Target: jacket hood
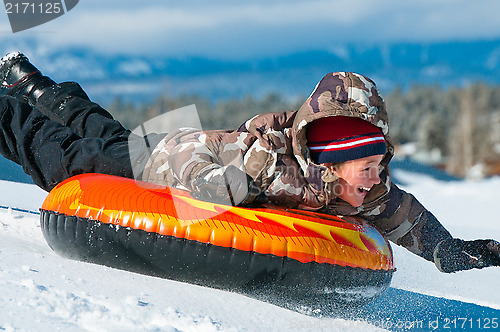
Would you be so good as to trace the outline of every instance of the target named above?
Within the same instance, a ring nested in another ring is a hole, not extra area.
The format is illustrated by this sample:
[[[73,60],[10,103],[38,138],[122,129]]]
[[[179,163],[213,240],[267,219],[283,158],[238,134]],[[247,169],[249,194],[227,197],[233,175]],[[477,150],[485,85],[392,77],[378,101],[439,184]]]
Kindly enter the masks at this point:
[[[306,139],[307,125],[313,121],[321,118],[333,116],[347,116],[360,118],[380,128],[384,135],[387,145],[387,151],[383,162],[386,166],[394,154],[394,149],[389,137],[388,117],[384,100],[381,96],[374,82],[365,76],[349,72],[336,72],[325,75],[318,84],[310,96],[298,111],[293,126],[294,135],[293,140],[293,150],[294,154],[306,176],[308,175],[308,166],[314,165],[309,156],[309,150],[306,145]]]

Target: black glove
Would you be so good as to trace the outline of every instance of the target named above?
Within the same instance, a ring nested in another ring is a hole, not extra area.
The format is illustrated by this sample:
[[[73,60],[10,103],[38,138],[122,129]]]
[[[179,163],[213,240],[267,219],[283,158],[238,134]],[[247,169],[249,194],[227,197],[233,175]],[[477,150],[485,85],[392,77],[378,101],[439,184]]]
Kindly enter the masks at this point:
[[[441,242],[437,245],[434,251],[434,262],[440,271],[448,273],[476,268],[480,269],[491,266],[500,266],[500,242],[493,240],[482,240],[466,241],[459,239],[449,239]]]
[[[259,190],[255,185],[253,180],[250,176],[233,165],[228,165],[223,174],[218,176],[213,176],[210,181],[208,181],[202,178],[198,178],[192,183],[195,190],[192,194],[193,197],[200,200],[216,203],[235,206],[239,204],[243,205],[249,202],[254,197],[259,194],[256,192]]]

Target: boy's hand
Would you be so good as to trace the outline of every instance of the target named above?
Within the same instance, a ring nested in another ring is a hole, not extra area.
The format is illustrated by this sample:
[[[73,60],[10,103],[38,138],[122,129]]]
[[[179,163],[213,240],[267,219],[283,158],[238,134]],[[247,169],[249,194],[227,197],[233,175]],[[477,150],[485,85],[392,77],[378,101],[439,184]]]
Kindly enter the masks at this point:
[[[463,270],[467,270],[476,268],[480,269],[485,267],[494,266],[500,266],[500,242],[493,240],[482,240],[466,241],[459,239],[452,239],[448,240],[445,240],[439,243],[434,252],[434,261],[439,270],[443,272],[450,273]]]
[[[209,202],[235,206],[241,204],[245,204],[247,199],[255,192],[254,183],[251,177],[233,165],[226,166],[226,169],[222,176],[214,176],[211,181],[209,181],[202,179],[196,179],[193,184],[196,190],[192,195],[194,198]]]

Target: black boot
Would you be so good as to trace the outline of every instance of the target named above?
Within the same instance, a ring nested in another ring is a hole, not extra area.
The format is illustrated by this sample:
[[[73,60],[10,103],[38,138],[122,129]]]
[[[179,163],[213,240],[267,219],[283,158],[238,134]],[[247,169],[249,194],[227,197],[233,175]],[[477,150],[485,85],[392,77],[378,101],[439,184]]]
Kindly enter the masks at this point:
[[[26,102],[34,107],[38,99],[43,93],[47,87],[57,84],[53,80],[46,76],[43,76],[39,70],[29,62],[28,58],[20,52],[8,54],[1,59],[0,60],[0,94],[5,95],[9,95],[14,97],[21,101]]]

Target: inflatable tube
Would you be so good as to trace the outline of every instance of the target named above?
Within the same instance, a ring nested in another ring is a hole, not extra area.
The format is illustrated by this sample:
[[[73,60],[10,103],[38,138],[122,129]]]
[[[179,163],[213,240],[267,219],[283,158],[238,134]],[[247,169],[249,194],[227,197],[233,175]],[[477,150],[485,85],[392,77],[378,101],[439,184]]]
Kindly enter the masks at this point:
[[[113,176],[97,174],[86,174],[73,177],[61,183],[50,192],[41,209],[41,224],[44,236],[48,243],[57,253],[70,258],[190,283],[238,292],[292,309],[326,314],[339,307],[348,304],[364,304],[377,297],[389,286],[394,270],[391,249],[386,239],[373,227],[359,219],[342,219],[329,215],[299,210],[231,207],[197,200],[184,191]]]

